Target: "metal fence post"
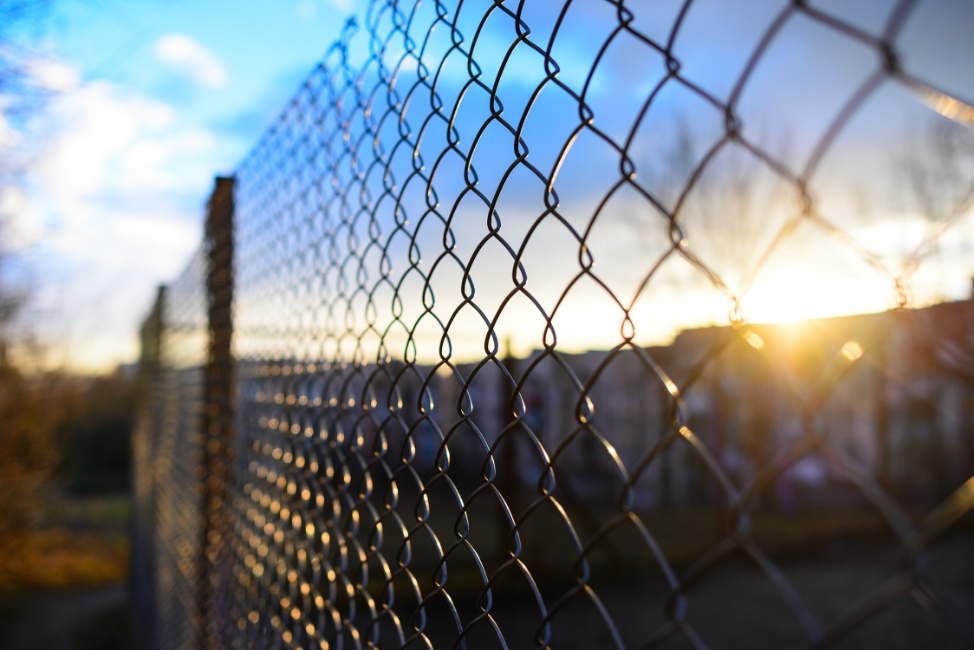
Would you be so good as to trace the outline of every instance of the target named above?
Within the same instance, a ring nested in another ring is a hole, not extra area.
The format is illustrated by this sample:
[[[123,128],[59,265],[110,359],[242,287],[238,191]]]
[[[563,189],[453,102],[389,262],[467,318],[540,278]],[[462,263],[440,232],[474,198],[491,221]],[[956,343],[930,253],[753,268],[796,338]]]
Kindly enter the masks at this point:
[[[221,595],[223,585],[228,584],[226,546],[232,516],[230,506],[232,423],[232,359],[231,355],[233,276],[233,199],[234,179],[218,177],[208,205],[205,233],[208,342],[204,381],[205,399],[201,425],[204,441],[202,460],[202,500],[203,508],[200,573],[198,589],[200,624],[200,649],[221,647],[219,639],[225,627]]]
[[[138,397],[138,411],[137,424],[132,437],[132,482],[135,500],[132,553],[132,577],[131,581],[134,637],[136,647],[151,650],[157,647],[156,629],[156,570],[154,537],[157,526],[157,495],[155,473],[151,468],[162,422],[160,410],[160,376],[166,287],[160,284],[155,302],[140,331],[141,347],[137,393]]]

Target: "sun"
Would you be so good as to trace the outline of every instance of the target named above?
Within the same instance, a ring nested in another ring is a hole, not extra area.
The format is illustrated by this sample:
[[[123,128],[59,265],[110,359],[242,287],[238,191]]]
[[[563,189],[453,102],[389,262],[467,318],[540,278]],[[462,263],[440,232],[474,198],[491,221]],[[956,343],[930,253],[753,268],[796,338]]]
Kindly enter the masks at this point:
[[[892,284],[877,277],[830,277],[804,263],[790,263],[782,266],[760,278],[743,297],[741,302],[745,317],[749,322],[764,323],[778,323],[883,311],[889,307]]]

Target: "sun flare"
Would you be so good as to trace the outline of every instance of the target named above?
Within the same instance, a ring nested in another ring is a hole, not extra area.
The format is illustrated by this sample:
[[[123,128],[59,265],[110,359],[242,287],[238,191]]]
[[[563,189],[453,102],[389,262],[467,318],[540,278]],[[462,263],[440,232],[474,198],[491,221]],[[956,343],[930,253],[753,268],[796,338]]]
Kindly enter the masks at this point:
[[[766,323],[791,322],[814,318],[822,318],[882,311],[890,307],[892,288],[891,283],[884,283],[878,278],[828,278],[801,263],[793,263],[781,267],[772,274],[756,283],[742,299],[741,303],[747,320],[751,322]]]

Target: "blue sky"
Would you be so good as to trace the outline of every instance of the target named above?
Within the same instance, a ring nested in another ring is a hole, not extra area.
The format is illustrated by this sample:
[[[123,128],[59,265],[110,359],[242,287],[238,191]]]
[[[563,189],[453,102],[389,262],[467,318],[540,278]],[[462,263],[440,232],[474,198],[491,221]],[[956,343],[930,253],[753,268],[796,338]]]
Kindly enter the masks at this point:
[[[29,157],[25,185],[0,196],[0,207],[11,221],[8,238],[36,294],[34,309],[54,363],[95,370],[137,358],[136,328],[149,309],[157,284],[175,279],[199,244],[204,204],[215,175],[232,173],[336,37],[350,14],[365,15],[365,2],[349,0],[280,2],[65,0],[15,35],[36,54],[32,69],[36,80],[56,91],[46,109],[26,125],[0,123]],[[826,215],[884,259],[904,258],[930,230],[895,192],[896,168],[909,136],[940,117],[902,88],[888,83],[866,103],[823,161],[814,185]],[[739,107],[747,136],[798,169],[844,99],[877,65],[877,55],[807,20],[796,20],[775,40],[743,93]],[[882,309],[891,305],[888,288],[858,262],[821,264],[834,242],[812,243],[819,232],[784,250],[752,292],[754,318],[768,320]],[[745,14],[726,2],[701,0],[692,7],[674,48],[686,75],[724,100],[759,35],[784,2],[764,0],[749,3]],[[974,97],[974,8],[961,0],[926,0],[914,13],[898,43],[906,68],[958,97]],[[633,139],[641,183],[672,198],[680,181],[663,163],[682,120],[692,127],[698,155],[720,133],[722,116],[689,93],[668,89],[659,97]],[[618,139],[664,69],[661,57],[633,39],[618,39],[593,77],[588,99],[600,125]],[[664,242],[662,224],[632,199],[619,195],[588,244],[600,254],[600,273],[622,294],[631,293],[640,276],[631,270]],[[566,71],[561,79],[579,92],[603,40],[617,22],[611,5],[577,1],[567,15],[553,53]],[[567,218],[584,222],[617,172],[607,148],[583,134],[560,172],[560,190]],[[663,340],[681,326],[721,321],[727,310],[720,297],[687,283],[688,268],[682,267],[660,282],[645,313],[657,313],[660,300],[680,315],[653,320],[647,342]],[[950,272],[918,277],[918,301],[964,297],[969,289],[974,227],[963,226],[944,237]],[[566,95],[545,90],[525,128],[534,162],[547,173],[568,133]],[[520,49],[499,84],[506,105],[515,114],[543,75],[537,55]],[[523,230],[540,208],[536,181],[526,178],[504,189],[510,228]],[[881,0],[855,4],[824,0],[817,5],[875,34],[893,3]],[[474,54],[490,78],[514,32],[504,19],[490,19]],[[681,3],[656,2],[638,7],[635,27],[661,39]],[[484,189],[495,183],[511,145],[487,139],[477,152]],[[465,97],[457,125],[469,142],[486,113],[486,92]],[[539,40],[552,29],[555,0],[529,2],[525,16]],[[569,330],[560,338],[573,348],[610,346],[619,325],[593,323],[591,329],[610,333],[605,341]],[[720,266],[718,253],[690,211],[686,220],[690,241]],[[552,272],[533,276],[538,292],[551,301],[564,288]],[[463,34],[472,34],[484,3],[466,2],[460,16]],[[439,91],[448,100],[466,78],[465,67],[453,67]],[[533,254],[542,267],[557,263],[554,246],[547,241]],[[762,234],[767,240],[786,215],[771,208]],[[444,172],[437,188],[447,198],[459,186]],[[484,301],[504,295],[504,286],[485,284]],[[592,296],[582,296],[575,321],[591,310]],[[362,57],[368,44],[360,32],[352,49]]]
[[[134,359],[138,351],[133,335],[150,304],[157,284],[169,281],[181,270],[200,241],[203,206],[215,175],[231,173],[341,30],[346,17],[356,9],[353,0],[302,0],[294,2],[181,1],[57,0],[33,20],[21,23],[13,34],[35,54],[35,76],[55,92],[44,111],[19,131],[19,148],[31,163],[24,191],[4,196],[4,212],[14,215],[8,233],[17,252],[15,259],[35,295],[32,309],[56,362],[88,368]]]

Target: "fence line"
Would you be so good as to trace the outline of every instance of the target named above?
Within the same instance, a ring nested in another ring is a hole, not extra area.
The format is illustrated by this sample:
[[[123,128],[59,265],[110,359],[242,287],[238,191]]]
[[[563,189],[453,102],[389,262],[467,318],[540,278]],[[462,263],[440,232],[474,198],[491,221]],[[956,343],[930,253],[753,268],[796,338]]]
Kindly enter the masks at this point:
[[[919,4],[902,0],[877,23],[795,2],[731,17],[760,31],[721,91],[681,45],[705,14],[687,1],[662,20],[662,9],[607,3],[370,3],[362,43],[353,20],[232,178],[218,178],[208,205],[204,244],[184,274],[162,292],[143,329],[143,400],[134,439],[136,502],[135,584],[140,639],[148,648],[539,647],[825,647],[894,641],[962,648],[974,639],[969,623],[970,515],[974,502],[974,300],[911,307],[920,280],[967,221],[974,195],[945,184],[970,172],[971,158],[960,145],[935,149],[935,165],[954,165],[938,178],[918,156],[903,164],[918,195],[943,196],[901,260],[876,250],[835,211],[834,186],[862,161],[842,136],[858,117],[899,133],[869,110],[887,86],[960,122],[966,102],[905,66],[900,56]],[[877,286],[892,310],[791,325],[750,324],[748,298],[786,276],[789,262],[825,275],[840,263],[872,279],[852,297],[866,303]],[[796,135],[798,153],[764,143],[743,114],[760,99],[775,113],[801,113],[811,102],[753,93],[766,69],[812,42],[807,84],[832,61],[859,74],[814,97],[825,105]],[[827,560],[833,544],[849,544],[856,566]],[[647,334],[662,322],[681,331],[669,342]],[[961,126],[932,143],[967,141]],[[724,310],[726,326],[698,326]],[[670,106],[684,121],[658,117]]]

